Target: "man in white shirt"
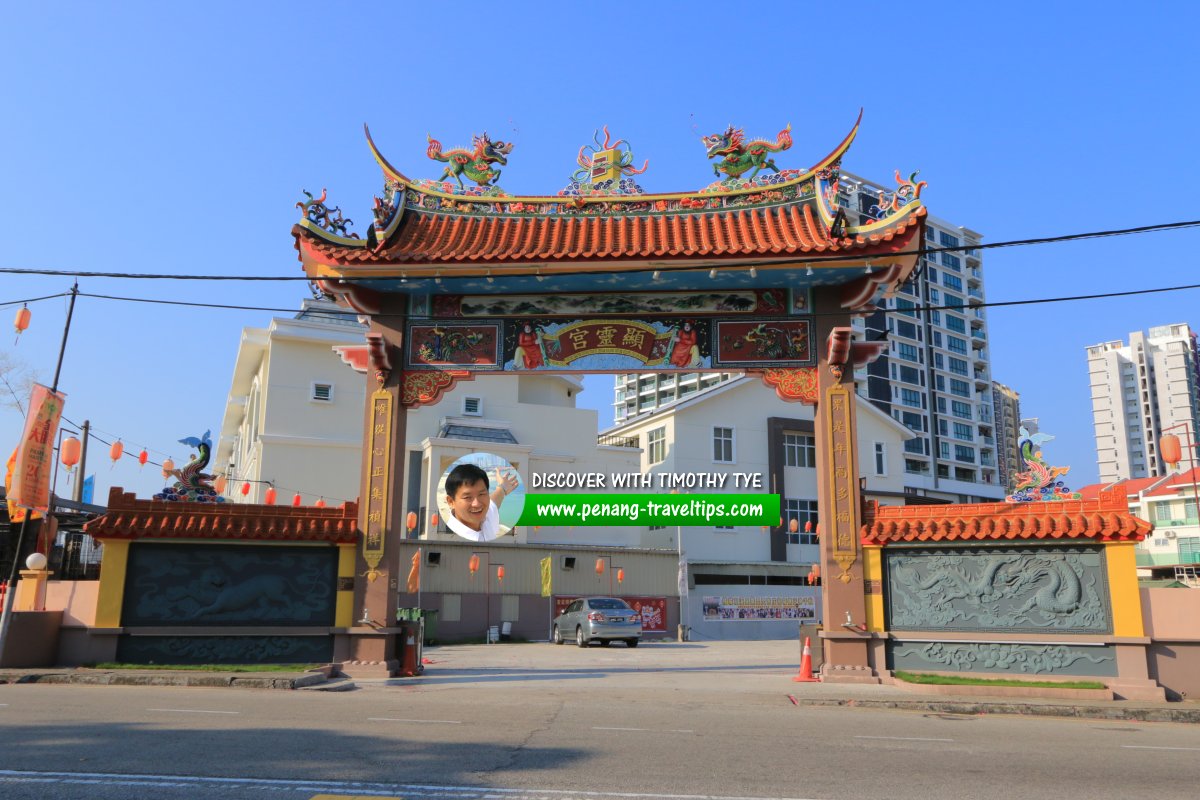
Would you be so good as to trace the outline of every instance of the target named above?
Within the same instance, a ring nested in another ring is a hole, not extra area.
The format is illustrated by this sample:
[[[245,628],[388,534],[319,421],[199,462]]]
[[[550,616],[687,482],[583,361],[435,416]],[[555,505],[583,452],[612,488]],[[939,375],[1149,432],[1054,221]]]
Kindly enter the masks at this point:
[[[511,469],[506,474],[498,467],[495,471],[497,488],[489,493],[490,483],[486,472],[475,464],[465,463],[454,468],[447,477],[445,484],[446,500],[451,512],[446,519],[447,527],[459,536],[474,541],[490,541],[502,535],[498,510],[505,497],[517,488],[519,482]]]

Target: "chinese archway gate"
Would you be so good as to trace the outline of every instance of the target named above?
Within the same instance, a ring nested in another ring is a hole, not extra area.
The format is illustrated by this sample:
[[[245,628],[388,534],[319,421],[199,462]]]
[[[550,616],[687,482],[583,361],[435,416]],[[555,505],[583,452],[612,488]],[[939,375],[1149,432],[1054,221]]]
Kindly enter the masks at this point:
[[[857,457],[853,370],[878,356],[885,343],[852,341],[850,322],[906,282],[917,264],[926,213],[919,196],[923,184],[902,180],[866,224],[851,224],[837,203],[840,163],[858,131],[858,122],[841,143],[811,169],[780,169],[773,160],[792,145],[789,126],[771,140],[749,140],[735,128],[703,138],[717,181],[695,192],[648,194],[633,179],[639,173],[627,144],[607,135],[580,150],[578,168],[568,186],[553,196],[511,196],[495,185],[514,145],[477,135],[471,148],[447,150],[430,138],[426,155],[446,165],[439,181],[409,179],[390,164],[366,137],[386,180],[365,239],[349,232],[341,211],[310,195],[293,233],[304,270],[323,293],[371,320],[366,345],[351,355],[369,375],[354,615],[396,608],[400,568],[391,557],[406,528],[402,504],[407,409],[434,403],[456,382],[523,370],[595,373],[742,371],[757,375],[783,399],[815,405],[824,620],[865,619],[866,601],[860,533],[862,515]],[[824,635],[826,679],[872,679],[867,644],[860,635],[831,625]],[[356,628],[335,642],[335,659],[387,663],[395,631],[387,628]],[[772,552],[783,553],[786,530],[772,529]]]

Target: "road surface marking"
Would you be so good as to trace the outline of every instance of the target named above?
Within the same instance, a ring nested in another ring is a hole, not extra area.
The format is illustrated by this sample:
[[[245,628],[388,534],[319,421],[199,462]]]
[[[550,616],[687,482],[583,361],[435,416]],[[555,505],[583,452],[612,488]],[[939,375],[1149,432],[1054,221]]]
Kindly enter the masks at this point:
[[[461,721],[451,720],[412,719],[406,718],[368,718],[368,721],[396,721],[401,722],[424,723],[451,724],[462,724]]]
[[[1192,747],[1151,746],[1144,746],[1124,745],[1123,748],[1130,749],[1170,750],[1181,751],[1200,751],[1200,748]]]
[[[240,714],[240,712],[234,711],[201,710],[189,709],[150,708],[149,708],[148,707],[147,711],[186,713],[217,714],[234,715]]]
[[[657,729],[632,728],[626,727],[609,727],[593,726],[592,730],[615,731],[638,732],[653,732],[694,733],[695,731],[691,729],[667,729],[663,730]]]
[[[0,785],[7,783],[65,783],[89,785],[113,785],[142,788],[218,787],[269,790],[277,797],[280,790],[356,796],[367,794],[378,797],[384,793],[403,797],[407,800],[418,798],[454,797],[463,800],[485,800],[489,798],[502,797],[514,800],[566,800],[583,797],[605,800],[806,800],[802,798],[761,797],[586,791],[570,789],[520,789],[483,786],[463,786],[320,780],[211,777],[197,776],[78,772],[49,772],[0,769]]]
[[[902,737],[884,736],[870,736],[860,735],[853,738],[860,739],[891,740],[904,741],[917,741],[940,742],[953,742],[956,740],[945,738]]]

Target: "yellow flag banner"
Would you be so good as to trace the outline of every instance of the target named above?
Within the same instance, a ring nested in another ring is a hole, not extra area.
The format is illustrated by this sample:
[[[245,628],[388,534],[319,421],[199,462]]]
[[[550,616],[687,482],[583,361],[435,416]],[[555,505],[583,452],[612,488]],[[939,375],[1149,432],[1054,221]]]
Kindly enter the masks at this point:
[[[46,511],[49,505],[51,476],[53,471],[53,448],[65,397],[61,393],[53,392],[46,386],[35,384],[31,396],[25,427],[17,451],[11,480],[7,482],[7,497],[10,504]]]
[[[7,507],[10,524],[14,524],[23,522],[28,514],[27,510],[16,505],[13,500],[10,494],[7,499]],[[14,450],[7,463],[5,479],[5,487],[12,486],[15,467],[19,450],[19,446]],[[37,519],[42,516],[35,511],[28,519]]]
[[[420,574],[421,552],[419,548],[413,555],[411,561],[411,566],[407,581],[407,592],[412,593],[418,593],[420,586]]]
[[[547,557],[540,560],[541,574],[541,597],[551,597],[552,593],[552,557]]]

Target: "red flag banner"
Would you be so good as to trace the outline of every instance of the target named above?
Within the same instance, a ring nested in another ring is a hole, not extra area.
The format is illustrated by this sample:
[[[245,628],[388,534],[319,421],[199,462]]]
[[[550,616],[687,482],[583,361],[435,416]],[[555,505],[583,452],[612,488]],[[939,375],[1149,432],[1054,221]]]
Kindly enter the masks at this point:
[[[50,487],[53,470],[53,448],[65,398],[62,393],[52,392],[49,388],[36,383],[32,392],[24,431],[17,450],[12,479],[8,484],[7,495],[9,502],[14,505],[43,510],[47,510],[50,500]]]

